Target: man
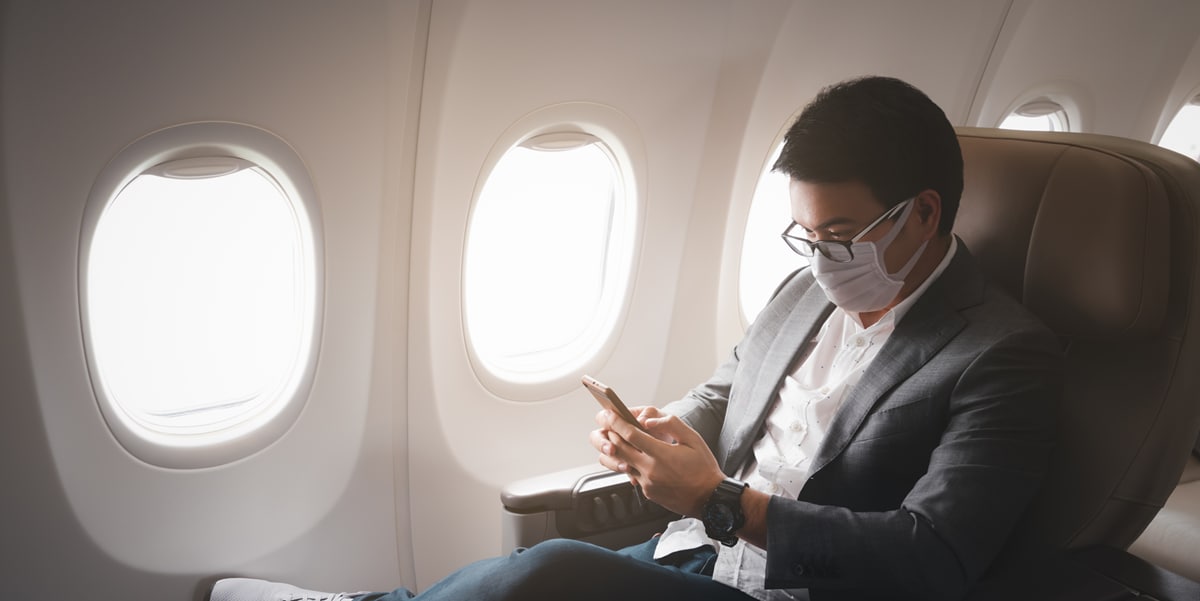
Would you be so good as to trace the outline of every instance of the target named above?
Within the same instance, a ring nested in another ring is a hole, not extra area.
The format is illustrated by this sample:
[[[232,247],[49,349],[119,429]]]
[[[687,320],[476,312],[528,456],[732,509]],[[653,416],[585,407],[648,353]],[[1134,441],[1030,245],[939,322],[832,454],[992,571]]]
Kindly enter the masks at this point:
[[[784,282],[728,360],[709,380],[666,408],[635,407],[646,433],[602,410],[590,438],[605,467],[628,474],[648,498],[687,517],[643,545],[616,552],[573,541],[549,541],[512,555],[467,566],[419,596],[421,600],[478,599],[961,599],[987,570],[1041,482],[1051,445],[1062,357],[1055,337],[1016,303],[986,283],[964,244],[950,233],[962,188],[962,160],[955,132],[942,111],[921,92],[899,80],[871,76],[825,88],[789,129],[776,169],[789,175],[792,219],[783,240],[812,263]],[[212,601],[263,599],[292,588],[259,581],[219,582]],[[411,594],[402,589],[372,598],[405,599]]]

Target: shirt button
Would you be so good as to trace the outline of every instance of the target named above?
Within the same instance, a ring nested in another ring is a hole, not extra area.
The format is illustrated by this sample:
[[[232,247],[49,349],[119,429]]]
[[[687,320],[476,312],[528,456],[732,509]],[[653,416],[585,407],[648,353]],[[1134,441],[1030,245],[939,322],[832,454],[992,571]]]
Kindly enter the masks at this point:
[[[800,421],[794,421],[790,424],[789,429],[793,432],[800,432],[804,431],[804,424]]]
[[[866,341],[863,337],[859,337],[854,339],[854,345],[857,347],[862,347],[866,345]]]

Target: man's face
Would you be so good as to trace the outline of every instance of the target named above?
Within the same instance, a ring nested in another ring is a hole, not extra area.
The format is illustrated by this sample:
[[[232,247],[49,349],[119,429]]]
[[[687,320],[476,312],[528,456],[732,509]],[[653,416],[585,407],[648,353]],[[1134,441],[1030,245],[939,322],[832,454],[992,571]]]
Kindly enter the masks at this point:
[[[823,240],[850,241],[890,208],[878,200],[867,186],[861,182],[815,183],[791,179],[789,186],[792,219],[803,229],[803,233],[812,241]],[[913,202],[918,204],[903,223],[898,223],[896,218],[885,219],[863,235],[858,241],[875,242],[897,226],[903,229],[885,250],[884,259],[889,273],[896,271],[914,254],[923,241],[919,206],[924,201],[919,197]]]

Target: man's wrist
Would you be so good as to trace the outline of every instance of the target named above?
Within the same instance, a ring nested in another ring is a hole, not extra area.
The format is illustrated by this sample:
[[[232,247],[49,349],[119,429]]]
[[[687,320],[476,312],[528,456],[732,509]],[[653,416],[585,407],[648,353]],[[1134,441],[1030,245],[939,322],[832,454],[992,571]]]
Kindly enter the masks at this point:
[[[741,498],[748,487],[746,483],[730,478],[724,478],[713,490],[701,511],[701,518],[705,526],[707,535],[727,546],[733,546],[737,541],[737,533],[745,524],[745,516],[741,504]]]

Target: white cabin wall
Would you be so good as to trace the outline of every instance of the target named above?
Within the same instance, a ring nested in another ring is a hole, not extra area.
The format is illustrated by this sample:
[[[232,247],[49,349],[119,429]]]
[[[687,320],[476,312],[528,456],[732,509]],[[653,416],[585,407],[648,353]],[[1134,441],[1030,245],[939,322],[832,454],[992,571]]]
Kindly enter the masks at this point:
[[[1175,113],[1167,108],[1167,101],[1200,34],[1195,25],[1200,22],[1200,4],[1189,0],[1154,0],[1132,3],[1119,0],[1073,0],[1050,2],[1016,0],[993,60],[985,75],[969,124],[994,128],[1013,108],[1042,94],[1062,103],[1077,123],[1071,123],[1071,130],[1151,140],[1164,113]]]
[[[3,570],[12,597],[191,598],[200,578],[222,573],[244,573],[328,588],[390,587],[413,579],[406,523],[404,507],[405,447],[393,444],[393,426],[405,426],[402,401],[404,325],[407,241],[411,186],[405,184],[404,139],[415,140],[407,104],[421,24],[417,2],[182,2],[11,1],[4,6],[2,101],[4,231],[3,303],[5,368],[20,372],[4,381],[0,437],[6,441]],[[163,127],[198,120],[236,121],[267,129],[290,143],[306,163],[315,186],[325,244],[324,328],[316,375],[302,415],[278,442],[245,460],[211,469],[167,470],[142,463],[125,452],[108,432],[93,396],[83,355],[77,271],[81,221],[91,184],[112,156],[138,137]],[[377,332],[378,323],[391,324],[391,331]]]
[[[731,232],[728,226],[733,206],[745,210],[735,199],[749,198],[754,190],[734,189],[740,173],[736,168],[746,155],[757,157],[763,150],[757,147],[746,147],[748,122],[760,90],[765,67],[793,2],[789,0],[755,2],[755,10],[734,10],[729,14],[721,66],[706,134],[694,201],[687,227],[688,232],[668,338],[669,349],[665,355],[654,399],[660,402],[681,398],[690,389],[711,375],[717,364],[728,356],[730,347],[718,344],[718,324],[738,319],[739,308],[721,304],[722,260],[727,245],[740,243],[742,232]],[[736,236],[738,243],[722,242],[730,233]],[[732,288],[736,304],[736,279],[732,280]]]

